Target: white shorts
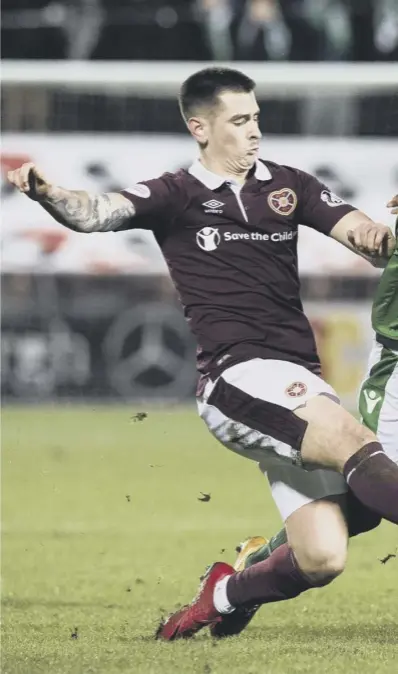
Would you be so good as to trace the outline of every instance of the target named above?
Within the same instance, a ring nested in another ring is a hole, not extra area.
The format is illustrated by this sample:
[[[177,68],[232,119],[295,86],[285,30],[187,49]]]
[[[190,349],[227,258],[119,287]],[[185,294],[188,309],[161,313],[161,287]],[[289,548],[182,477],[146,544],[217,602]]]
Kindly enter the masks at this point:
[[[359,402],[359,407],[362,423],[375,433],[388,456],[398,464],[398,352],[384,347],[374,339],[373,345],[369,359],[366,377],[360,389]]]
[[[327,395],[339,402],[337,392],[320,378],[302,366],[285,361],[256,358],[230,367],[214,382],[208,380],[198,400],[199,413],[213,435],[225,446],[235,452],[258,463],[261,470],[268,478],[274,500],[284,520],[304,505],[328,496],[345,493],[348,487],[342,475],[332,470],[320,469],[308,471],[302,467],[300,448],[307,424],[292,412],[315,396],[322,394]]]

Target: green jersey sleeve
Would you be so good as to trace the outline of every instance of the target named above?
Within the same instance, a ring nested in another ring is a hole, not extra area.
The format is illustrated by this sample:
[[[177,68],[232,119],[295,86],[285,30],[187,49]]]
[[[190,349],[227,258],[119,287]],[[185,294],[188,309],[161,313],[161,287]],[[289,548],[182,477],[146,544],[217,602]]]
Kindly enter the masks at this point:
[[[398,349],[398,244],[397,242],[395,250],[381,276],[373,303],[372,312],[372,326],[377,335],[381,338],[380,340],[383,344],[383,338],[389,348]],[[395,229],[398,238],[398,217]]]

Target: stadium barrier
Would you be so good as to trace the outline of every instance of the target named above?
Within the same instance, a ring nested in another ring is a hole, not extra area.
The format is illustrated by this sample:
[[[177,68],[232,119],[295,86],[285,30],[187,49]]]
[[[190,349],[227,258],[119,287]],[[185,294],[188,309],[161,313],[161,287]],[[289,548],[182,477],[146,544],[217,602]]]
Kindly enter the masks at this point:
[[[214,63],[199,62],[187,62],[103,61],[90,61],[68,60],[59,61],[5,60],[2,67],[2,81],[4,85],[18,86],[23,85],[35,86],[44,84],[50,87],[66,86],[72,89],[93,92],[101,91],[105,88],[115,93],[129,90],[141,95],[155,92],[159,96],[175,97],[183,80],[194,72]],[[398,67],[396,63],[356,63],[338,62],[334,63],[246,62],[217,63],[217,67],[225,65],[243,71],[257,82],[258,95],[278,94],[287,98],[296,95],[320,93],[350,96],[357,94],[392,91],[396,87]]]
[[[79,61],[2,61],[2,117],[3,131],[17,130],[56,131],[93,131],[184,132],[184,126],[181,120],[176,98],[181,82],[195,71],[209,65],[203,62],[165,62]],[[260,119],[263,129],[270,133],[317,135],[393,135],[397,133],[396,94],[398,86],[398,63],[264,63],[234,62],[224,64],[241,70],[256,80],[256,93],[261,105]]]
[[[195,342],[184,319],[168,277],[164,275],[121,276],[38,274],[29,275],[5,274],[2,278],[2,395],[4,403],[102,400],[127,401],[154,401],[163,400],[184,402],[193,398],[196,386]],[[366,300],[338,300],[325,302],[320,299],[308,299],[304,304],[315,331],[326,379],[339,391],[344,403],[351,408],[355,407],[357,391],[364,369],[372,337],[369,318],[370,302]]]

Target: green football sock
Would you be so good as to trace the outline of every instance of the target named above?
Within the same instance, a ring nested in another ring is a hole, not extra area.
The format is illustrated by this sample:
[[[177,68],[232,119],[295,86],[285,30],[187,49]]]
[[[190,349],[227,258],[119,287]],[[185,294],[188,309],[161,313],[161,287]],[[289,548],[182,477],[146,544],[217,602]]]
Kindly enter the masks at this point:
[[[249,555],[247,559],[245,565],[245,569],[259,562],[266,560],[270,556],[273,551],[279,547],[287,542],[286,530],[282,529],[275,535],[270,539],[269,543],[264,545],[256,551]]]

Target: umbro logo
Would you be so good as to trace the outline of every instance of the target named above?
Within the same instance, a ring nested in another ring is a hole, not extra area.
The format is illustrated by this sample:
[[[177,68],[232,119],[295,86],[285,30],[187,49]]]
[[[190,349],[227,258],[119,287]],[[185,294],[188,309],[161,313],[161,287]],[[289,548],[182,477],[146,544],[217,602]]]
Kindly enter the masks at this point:
[[[205,213],[212,213],[219,214],[223,213],[223,211],[221,207],[225,205],[223,202],[218,201],[214,199],[212,199],[202,204],[205,208]]]

